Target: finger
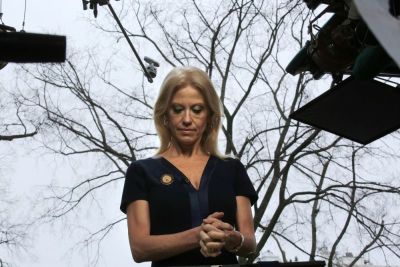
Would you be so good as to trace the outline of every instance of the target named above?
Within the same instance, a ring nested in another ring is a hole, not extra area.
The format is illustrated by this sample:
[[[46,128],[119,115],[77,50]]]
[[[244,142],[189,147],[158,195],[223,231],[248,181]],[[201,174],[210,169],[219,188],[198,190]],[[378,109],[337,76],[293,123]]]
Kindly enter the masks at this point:
[[[215,231],[224,232],[224,231],[219,229],[213,225],[211,224],[204,224],[200,227],[202,227],[202,231],[203,231],[207,234],[209,234],[207,233],[211,231]]]
[[[222,221],[221,219],[223,218],[210,217],[209,215],[208,217],[203,219],[203,222],[210,223],[216,222],[220,222]]]
[[[221,222],[222,221],[216,218],[212,218],[208,217],[204,219],[203,218],[203,223],[212,224],[217,222]]]
[[[226,232],[220,231],[209,231],[211,232],[207,232],[208,237],[212,240],[209,241],[225,242],[225,241],[227,237],[228,236],[224,233]]]
[[[200,250],[201,254],[205,257],[215,257],[221,254],[221,249],[223,249],[218,247],[220,246],[217,246],[213,245],[209,247],[208,248],[204,242],[200,241]]]
[[[200,243],[200,248],[204,250],[205,252],[207,249],[207,247],[204,241],[200,240],[199,245]]]
[[[200,253],[205,257],[209,257],[209,251],[206,245],[207,244],[202,241],[204,240],[200,240]]]
[[[204,230],[200,231],[199,238],[199,239],[205,241],[203,242],[207,243],[211,241],[225,242],[227,238],[227,235],[225,231],[220,230],[216,228],[211,225],[203,225],[202,228]]]
[[[200,251],[201,253],[204,257],[208,257],[208,255],[206,247],[201,247]]]
[[[211,241],[213,242],[209,242],[204,244],[207,250],[207,252],[212,253],[220,252],[223,247],[224,247],[224,243],[223,242],[219,242]]]
[[[222,221],[215,218],[207,218],[203,220],[203,224],[210,224],[217,228],[221,230],[225,230],[227,231],[235,229],[233,227],[233,226],[228,223]]]
[[[223,243],[219,242],[210,242],[207,244],[205,244],[207,248],[206,250],[206,254],[210,257],[215,257],[221,254],[221,251],[223,247]]]
[[[224,222],[220,221],[222,222],[217,223],[214,226],[221,230],[226,231],[232,231],[234,229],[233,226],[228,223]]]
[[[222,219],[223,215],[224,217],[224,212],[215,212],[211,214],[206,218],[213,218]]]
[[[201,241],[203,241],[205,243],[212,241],[212,238],[204,231],[200,231],[199,236]]]
[[[220,222],[208,223],[203,223],[202,226],[203,231],[207,232],[210,231],[214,230],[225,231],[232,231],[233,229],[233,228],[230,224],[219,221]]]

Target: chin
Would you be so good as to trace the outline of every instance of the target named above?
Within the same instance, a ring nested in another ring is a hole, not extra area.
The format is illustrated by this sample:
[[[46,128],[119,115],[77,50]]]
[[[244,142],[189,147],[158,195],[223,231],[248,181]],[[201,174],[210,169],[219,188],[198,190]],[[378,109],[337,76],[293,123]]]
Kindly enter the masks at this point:
[[[196,144],[196,143],[195,141],[183,140],[177,140],[179,145],[187,146],[191,146]]]
[[[190,138],[178,138],[177,141],[178,144],[186,146],[190,146],[195,145],[198,141],[198,139]]]

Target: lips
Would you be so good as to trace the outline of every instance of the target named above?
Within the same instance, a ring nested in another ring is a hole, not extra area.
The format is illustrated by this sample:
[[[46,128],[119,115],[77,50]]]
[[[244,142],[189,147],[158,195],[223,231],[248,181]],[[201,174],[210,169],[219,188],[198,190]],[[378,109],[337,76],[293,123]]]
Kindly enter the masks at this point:
[[[183,128],[179,128],[178,131],[184,133],[191,133],[195,131],[195,129]]]

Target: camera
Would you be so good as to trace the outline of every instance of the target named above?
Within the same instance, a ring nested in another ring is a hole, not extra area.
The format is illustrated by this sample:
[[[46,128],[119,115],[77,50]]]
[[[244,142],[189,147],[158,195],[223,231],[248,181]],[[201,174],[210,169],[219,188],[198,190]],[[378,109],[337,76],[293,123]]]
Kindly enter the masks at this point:
[[[144,57],[144,61],[149,64],[146,66],[146,70],[148,74],[151,78],[155,78],[157,73],[157,67],[161,66],[160,65],[158,62],[148,57]]]

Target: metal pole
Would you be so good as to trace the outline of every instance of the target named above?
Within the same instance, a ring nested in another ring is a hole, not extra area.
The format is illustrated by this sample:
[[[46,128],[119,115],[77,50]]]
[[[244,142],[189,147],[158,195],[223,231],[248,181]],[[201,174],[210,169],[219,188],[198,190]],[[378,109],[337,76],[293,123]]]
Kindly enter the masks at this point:
[[[119,19],[113,8],[109,2],[107,4],[113,16],[120,28],[125,37],[129,44],[129,45],[134,53],[140,64],[143,70],[145,75],[150,83],[154,82],[150,75],[147,71],[139,55],[135,49],[129,37]]]

